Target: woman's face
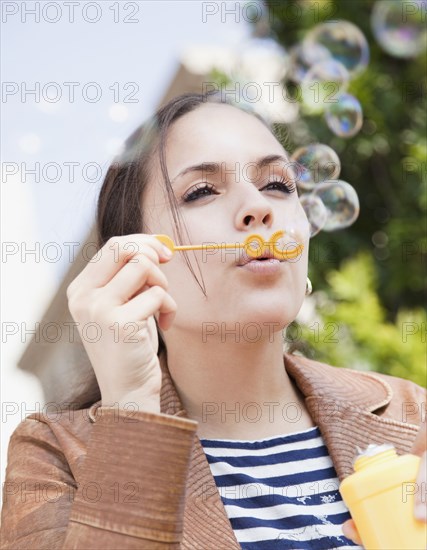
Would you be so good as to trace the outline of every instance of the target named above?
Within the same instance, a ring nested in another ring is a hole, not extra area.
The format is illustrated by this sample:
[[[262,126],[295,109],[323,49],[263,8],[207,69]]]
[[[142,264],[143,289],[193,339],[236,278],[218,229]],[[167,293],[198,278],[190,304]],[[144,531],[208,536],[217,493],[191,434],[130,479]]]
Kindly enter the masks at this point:
[[[203,331],[213,323],[220,327],[234,328],[235,324],[258,323],[261,328],[267,323],[275,323],[282,328],[294,320],[302,304],[306,284],[309,232],[308,222],[298,198],[294,183],[289,178],[288,158],[283,148],[267,128],[255,117],[229,105],[207,103],[177,120],[169,130],[165,151],[167,168],[180,211],[189,233],[190,241],[182,244],[223,243],[243,243],[246,237],[254,233],[260,234],[267,241],[276,230],[297,228],[297,234],[287,239],[295,243],[295,236],[304,244],[304,250],[297,260],[281,262],[276,273],[263,276],[241,266],[243,249],[192,251],[186,252],[197,277],[201,280],[195,257],[198,261],[207,293],[205,297],[185,262],[183,253],[175,252],[172,260],[160,266],[169,281],[168,291],[179,307],[171,329]],[[172,216],[159,163],[157,158],[154,175],[143,197],[144,220],[151,233],[166,234],[176,241]],[[256,163],[272,155],[283,158],[272,160],[262,168],[256,168]],[[216,168],[200,170],[187,169],[205,163],[215,163]]]

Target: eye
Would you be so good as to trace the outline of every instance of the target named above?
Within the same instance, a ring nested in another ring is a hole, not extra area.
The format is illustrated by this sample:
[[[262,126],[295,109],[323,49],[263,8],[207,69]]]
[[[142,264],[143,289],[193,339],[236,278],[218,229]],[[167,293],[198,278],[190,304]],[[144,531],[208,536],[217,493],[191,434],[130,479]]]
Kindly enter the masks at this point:
[[[296,187],[295,183],[291,181],[282,179],[275,181],[271,182],[265,186],[262,190],[267,189],[273,186],[278,190],[282,191],[285,193],[291,193],[295,191]]]
[[[213,184],[204,183],[202,184],[198,184],[185,193],[182,197],[183,202],[189,202],[194,201],[203,196],[209,196],[213,192],[214,188]]]

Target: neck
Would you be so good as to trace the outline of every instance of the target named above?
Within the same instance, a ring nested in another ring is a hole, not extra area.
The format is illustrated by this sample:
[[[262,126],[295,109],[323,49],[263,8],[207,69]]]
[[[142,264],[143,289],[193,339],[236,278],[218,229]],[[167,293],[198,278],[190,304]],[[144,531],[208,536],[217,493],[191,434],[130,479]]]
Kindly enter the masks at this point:
[[[281,333],[274,333],[274,339],[269,335],[254,342],[217,341],[201,342],[199,337],[191,338],[187,332],[184,338],[178,334],[168,335],[167,348],[168,368],[183,405],[189,417],[199,422],[198,435],[205,438],[250,439],[290,433],[314,426],[306,408],[303,396],[285,370],[283,356],[283,344]]]

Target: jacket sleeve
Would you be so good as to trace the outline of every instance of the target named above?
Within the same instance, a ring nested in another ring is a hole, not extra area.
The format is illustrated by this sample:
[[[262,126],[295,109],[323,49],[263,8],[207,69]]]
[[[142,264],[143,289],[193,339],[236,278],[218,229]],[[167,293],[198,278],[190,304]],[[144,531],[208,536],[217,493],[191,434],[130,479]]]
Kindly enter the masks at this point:
[[[9,442],[6,479],[3,489],[2,530],[1,549],[135,549],[177,549],[182,535],[186,483],[197,421],[164,414],[138,411],[131,419],[124,410],[101,408],[101,412],[92,426],[86,454],[78,465],[78,475],[73,475],[59,443],[48,423],[26,418],[16,429]]]

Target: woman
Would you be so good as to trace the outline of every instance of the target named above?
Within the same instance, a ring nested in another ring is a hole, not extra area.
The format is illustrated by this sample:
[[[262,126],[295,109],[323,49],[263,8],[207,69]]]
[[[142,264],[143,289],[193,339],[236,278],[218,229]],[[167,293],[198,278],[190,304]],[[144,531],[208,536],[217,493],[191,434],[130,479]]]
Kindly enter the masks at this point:
[[[351,473],[356,450],[372,443],[392,443],[400,453],[425,451],[424,389],[406,380],[342,369],[283,353],[282,329],[296,318],[306,291],[309,226],[288,169],[288,156],[264,121],[231,105],[216,95],[189,94],[172,99],[148,124],[134,132],[120,161],[110,167],[100,194],[97,219],[100,251],[67,289],[70,311],[79,328],[92,321],[102,328],[100,340],[83,342],[99,384],[100,400],[86,409],[65,411],[60,415],[30,415],[12,435],[4,495],[2,548],[180,548],[184,549],[359,548],[350,516],[337,490],[339,481]],[[165,234],[182,243],[242,243],[249,235],[260,234],[266,242],[274,232],[283,229],[304,247],[296,260],[247,262],[244,248],[169,253],[154,235]],[[341,533],[344,521],[349,535],[353,543]],[[193,271],[197,264],[201,281]]]

